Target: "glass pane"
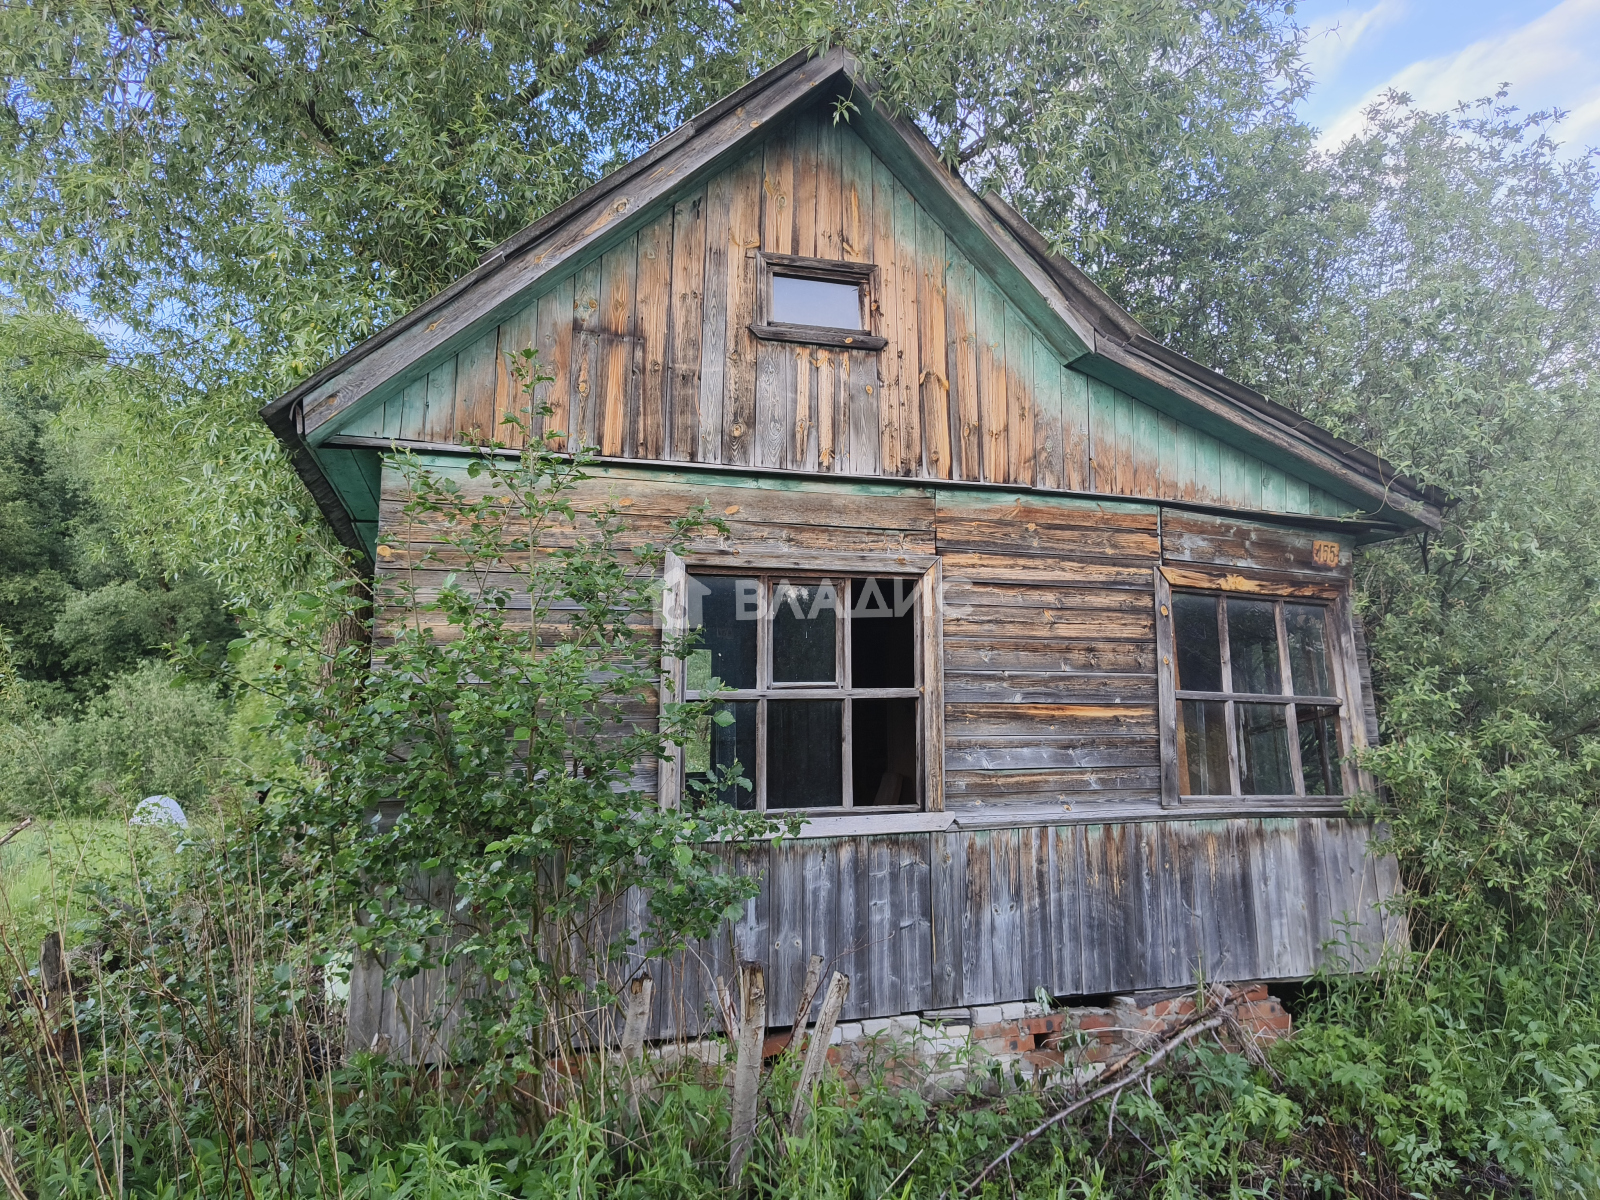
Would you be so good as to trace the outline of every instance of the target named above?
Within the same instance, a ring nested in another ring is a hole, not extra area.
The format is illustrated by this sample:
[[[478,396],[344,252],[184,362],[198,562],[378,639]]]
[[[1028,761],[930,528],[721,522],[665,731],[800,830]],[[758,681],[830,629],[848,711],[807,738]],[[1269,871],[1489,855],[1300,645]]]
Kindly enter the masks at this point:
[[[1274,704],[1241,704],[1235,705],[1239,734],[1239,767],[1242,793],[1246,795],[1291,795],[1295,792],[1290,764],[1287,735],[1286,706]]]
[[[859,284],[834,282],[773,274],[772,280],[772,322],[777,323],[857,330],[862,328],[860,290]]]
[[[760,612],[760,587],[759,580],[710,575],[689,577],[687,603],[689,628],[700,630],[699,649],[691,652],[687,665],[687,688],[692,691],[710,690],[714,677],[732,688],[754,688],[756,684],[757,632]]]
[[[1305,791],[1307,795],[1340,795],[1344,792],[1342,773],[1339,768],[1340,748],[1338,725],[1338,709],[1330,707],[1318,708],[1297,705],[1296,716]]]
[[[908,805],[917,803],[917,701],[910,698],[873,700],[853,700],[852,705],[852,770],[853,806],[858,807],[881,805]]]
[[[737,701],[719,705],[717,711],[732,718],[726,725],[709,717],[701,722],[697,737],[685,745],[685,772],[691,783],[710,785],[722,780],[722,769],[737,766],[739,775],[749,786],[733,784],[721,787],[709,798],[744,809],[755,808],[754,784],[756,751],[757,705],[755,701]]]
[[[780,582],[773,587],[773,680],[777,683],[833,683],[836,679],[836,626],[840,600],[835,586],[829,582],[794,584]]]
[[[1176,593],[1172,598],[1174,630],[1178,663],[1177,688],[1196,691],[1222,691],[1220,647],[1216,600],[1212,597]]]
[[[851,582],[851,631],[852,687],[861,688],[915,687],[915,605],[918,582],[906,579],[875,578]]]
[[[842,701],[832,700],[768,701],[767,759],[767,808],[772,809],[812,808],[842,805]]]
[[[1186,795],[1225,795],[1231,793],[1226,735],[1225,706],[1223,702],[1185,700],[1180,703],[1180,721],[1181,785]]]
[[[1293,686],[1296,695],[1319,696],[1334,696],[1327,645],[1325,611],[1321,606],[1285,603],[1284,614]]]
[[[1233,692],[1282,695],[1282,684],[1274,602],[1230,599],[1226,603]]]

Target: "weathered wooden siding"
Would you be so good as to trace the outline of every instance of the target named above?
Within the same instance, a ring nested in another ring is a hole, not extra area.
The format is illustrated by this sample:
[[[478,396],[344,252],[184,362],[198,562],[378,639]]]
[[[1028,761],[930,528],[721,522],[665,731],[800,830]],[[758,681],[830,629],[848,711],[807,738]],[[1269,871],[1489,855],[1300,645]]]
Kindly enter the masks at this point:
[[[484,437],[518,438],[500,420],[528,404],[507,364],[528,347],[539,350],[542,382],[533,399],[552,408],[548,427],[576,435],[613,458],[748,466],[861,476],[949,479],[1143,498],[1200,501],[1262,511],[1332,515],[1344,508],[1325,493],[1062,364],[1060,357],[847,125],[822,112],[800,117],[706,186],[677,199],[631,236],[557,281],[469,348],[374,408],[350,417],[340,433],[443,444]],[[882,351],[854,351],[757,340],[748,327],[756,318],[757,251],[874,264],[873,332],[889,341]]]
[[[1379,907],[1399,892],[1393,859],[1367,852],[1373,826],[1351,819],[1305,817],[1068,824],[799,840],[730,849],[729,868],[760,878],[761,888],[742,916],[673,960],[648,965],[657,982],[653,1034],[660,1037],[715,1032],[714,980],[732,980],[740,960],[764,963],[772,1025],[789,1023],[810,955],[819,954],[853,981],[844,1016],[857,1019],[1033,999],[1039,989],[1061,998],[1191,985],[1195,980],[1301,979],[1320,968],[1363,969],[1405,934],[1402,920]],[[377,970],[364,969],[353,979],[352,1004],[363,1045],[385,1035],[396,1049],[426,1047],[422,1017],[442,993],[435,973],[384,993]],[[630,894],[619,906],[619,920],[643,929],[639,897]],[[636,959],[619,964],[622,977],[644,965]]]

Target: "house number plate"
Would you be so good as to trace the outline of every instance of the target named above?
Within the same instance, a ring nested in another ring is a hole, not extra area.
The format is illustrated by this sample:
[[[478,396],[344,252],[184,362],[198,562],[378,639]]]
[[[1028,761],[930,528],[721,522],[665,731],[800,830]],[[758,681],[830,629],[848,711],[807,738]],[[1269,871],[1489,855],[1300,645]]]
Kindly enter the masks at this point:
[[[1312,547],[1312,557],[1314,562],[1319,565],[1329,567],[1338,567],[1340,560],[1340,552],[1341,548],[1339,542],[1315,540]]]

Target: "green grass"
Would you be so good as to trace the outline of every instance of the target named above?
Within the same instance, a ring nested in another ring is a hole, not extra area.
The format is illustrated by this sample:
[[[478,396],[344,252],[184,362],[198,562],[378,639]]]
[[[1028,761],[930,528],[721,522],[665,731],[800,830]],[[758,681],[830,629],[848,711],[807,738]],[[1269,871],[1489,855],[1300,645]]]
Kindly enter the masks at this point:
[[[52,929],[60,929],[70,943],[75,921],[83,915],[84,903],[79,891],[82,885],[99,881],[117,886],[128,883],[133,876],[132,855],[138,852],[141,863],[150,864],[152,855],[170,854],[175,840],[171,831],[130,827],[118,819],[69,818],[37,820],[0,849],[0,924],[24,946],[33,946]]]

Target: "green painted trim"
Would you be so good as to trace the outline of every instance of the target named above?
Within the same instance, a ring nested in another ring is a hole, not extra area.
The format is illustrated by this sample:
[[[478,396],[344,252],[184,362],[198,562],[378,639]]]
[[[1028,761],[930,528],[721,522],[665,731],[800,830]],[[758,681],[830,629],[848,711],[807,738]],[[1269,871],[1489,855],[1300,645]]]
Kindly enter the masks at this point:
[[[374,557],[379,518],[381,490],[381,452],[369,449],[324,447],[313,451],[324,475],[337,492],[370,557]]]

